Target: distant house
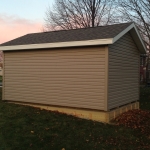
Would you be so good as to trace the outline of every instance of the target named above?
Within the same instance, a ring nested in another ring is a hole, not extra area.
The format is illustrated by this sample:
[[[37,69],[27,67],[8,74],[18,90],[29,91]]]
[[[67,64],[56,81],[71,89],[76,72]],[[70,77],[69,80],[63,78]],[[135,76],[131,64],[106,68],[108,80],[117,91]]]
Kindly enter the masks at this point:
[[[134,24],[132,23],[126,23],[122,24],[118,24],[91,28],[57,31],[40,33],[29,34],[7,42],[0,45],[0,50],[4,51],[4,67],[3,90],[3,100],[7,100],[8,102],[12,102],[32,105],[35,106],[40,106],[47,109],[61,111],[61,112],[73,114],[80,117],[107,122],[108,122],[119,114],[130,109],[139,108],[138,99],[139,101],[140,59],[140,53],[145,54],[146,50],[145,46]]]

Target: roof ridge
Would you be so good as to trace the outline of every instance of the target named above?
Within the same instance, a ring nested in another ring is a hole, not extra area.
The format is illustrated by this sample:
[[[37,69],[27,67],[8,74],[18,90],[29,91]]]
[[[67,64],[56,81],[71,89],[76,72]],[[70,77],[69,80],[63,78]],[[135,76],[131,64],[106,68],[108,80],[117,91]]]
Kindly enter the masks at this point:
[[[134,23],[132,22],[129,22],[125,23],[120,23],[107,25],[101,26],[90,27],[82,28],[73,29],[63,30],[47,31],[43,32],[39,32],[26,34],[27,35],[39,34],[46,33],[59,32],[66,31],[66,32],[79,30],[92,29],[92,28],[95,29],[93,28],[105,27],[117,25],[130,24]]]

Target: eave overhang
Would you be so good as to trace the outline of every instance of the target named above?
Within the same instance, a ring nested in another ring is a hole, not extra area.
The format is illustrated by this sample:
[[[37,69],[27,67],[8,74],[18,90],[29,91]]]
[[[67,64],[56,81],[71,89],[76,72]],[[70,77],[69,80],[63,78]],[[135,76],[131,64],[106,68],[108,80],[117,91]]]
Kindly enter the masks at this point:
[[[78,41],[60,42],[52,43],[48,43],[34,44],[18,45],[4,46],[0,46],[0,50],[3,51],[10,51],[19,50],[17,51],[26,50],[30,50],[43,49],[60,48],[71,47],[88,46],[105,45],[107,45],[115,43],[117,41],[124,35],[128,32],[130,33],[141,54],[145,54],[146,52],[146,47],[134,23],[133,23],[113,38],[103,39],[88,40]]]

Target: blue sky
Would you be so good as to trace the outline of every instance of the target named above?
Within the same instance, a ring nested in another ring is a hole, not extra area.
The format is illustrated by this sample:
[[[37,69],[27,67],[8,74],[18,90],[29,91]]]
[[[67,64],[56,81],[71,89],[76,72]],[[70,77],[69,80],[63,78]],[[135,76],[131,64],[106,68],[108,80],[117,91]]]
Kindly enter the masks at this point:
[[[9,15],[15,15],[19,16],[23,18],[30,19],[38,19],[42,21],[45,14],[45,12],[48,6],[51,6],[54,1],[55,0],[1,0],[0,9],[0,13],[5,13]]]
[[[52,4],[54,3],[54,0],[1,0],[0,7],[0,36],[0,43],[5,42],[14,38],[16,38],[25,34],[33,32],[41,32],[44,24],[44,20],[45,14],[46,11],[49,6],[52,8]]]

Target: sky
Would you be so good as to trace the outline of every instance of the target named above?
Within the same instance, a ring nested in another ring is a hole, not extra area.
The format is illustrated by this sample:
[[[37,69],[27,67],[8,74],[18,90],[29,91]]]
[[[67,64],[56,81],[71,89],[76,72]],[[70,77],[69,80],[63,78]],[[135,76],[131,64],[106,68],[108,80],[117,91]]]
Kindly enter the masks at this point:
[[[49,7],[52,8],[52,4],[54,3],[54,0],[0,0],[0,44],[16,38],[24,35],[29,33],[42,32],[42,31],[44,24],[45,13],[46,11]]]

